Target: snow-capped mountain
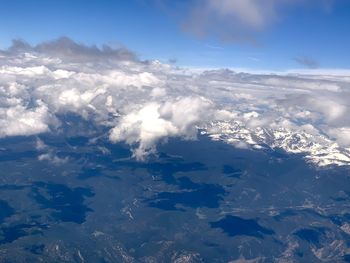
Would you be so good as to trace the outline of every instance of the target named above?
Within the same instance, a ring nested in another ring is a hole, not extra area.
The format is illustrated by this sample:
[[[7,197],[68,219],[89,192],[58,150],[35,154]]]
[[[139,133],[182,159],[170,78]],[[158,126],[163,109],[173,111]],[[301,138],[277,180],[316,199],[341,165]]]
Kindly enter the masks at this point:
[[[303,154],[305,159],[309,162],[320,166],[337,165],[341,166],[346,165],[350,165],[350,150],[340,146],[335,142],[322,135],[317,134],[313,135],[304,131],[292,131],[282,127],[277,129],[261,127],[249,128],[242,122],[235,120],[233,121],[220,121],[212,122],[206,126],[202,133],[206,133],[214,140],[221,140],[240,148],[247,148],[259,150],[270,149],[282,149],[288,153]]]

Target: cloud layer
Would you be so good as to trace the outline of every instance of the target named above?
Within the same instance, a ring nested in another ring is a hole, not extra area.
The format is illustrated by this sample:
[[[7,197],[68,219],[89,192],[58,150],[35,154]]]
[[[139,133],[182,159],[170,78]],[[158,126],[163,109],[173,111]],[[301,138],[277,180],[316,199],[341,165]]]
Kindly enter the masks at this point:
[[[245,131],[255,132],[262,129],[274,132],[284,129],[292,134],[305,134],[317,139],[317,143],[325,149],[330,146],[345,150],[350,147],[350,117],[348,113],[350,105],[350,74],[319,74],[306,71],[302,74],[267,74],[239,73],[229,70],[211,70],[207,71],[183,69],[155,61],[139,61],[136,56],[129,51],[105,47],[101,49],[77,44],[66,38],[32,47],[24,42],[15,42],[12,48],[0,52],[0,137],[33,135],[48,132],[56,132],[60,130],[62,116],[68,113],[73,113],[94,124],[109,129],[109,139],[113,142],[126,142],[133,149],[135,157],[141,160],[156,152],[156,145],[170,137],[180,137],[186,139],[195,139],[199,127],[203,128],[212,134],[224,134],[223,124],[236,123],[241,127],[235,134]],[[240,147],[250,142],[246,137],[242,138]],[[273,140],[279,139],[276,132]]]

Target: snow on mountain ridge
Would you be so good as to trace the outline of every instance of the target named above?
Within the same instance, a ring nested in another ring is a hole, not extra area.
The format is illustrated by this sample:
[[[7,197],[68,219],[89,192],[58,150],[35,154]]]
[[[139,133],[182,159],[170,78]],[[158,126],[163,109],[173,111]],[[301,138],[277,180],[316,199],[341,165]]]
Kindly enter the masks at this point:
[[[258,127],[253,129],[245,126],[242,122],[235,120],[233,121],[218,121],[212,122],[205,127],[203,132],[209,135],[214,140],[221,140],[240,148],[245,147],[258,150],[265,149],[282,149],[288,153],[303,154],[305,159],[309,162],[318,166],[322,167],[330,165],[337,165],[339,166],[350,165],[350,150],[340,146],[335,142],[322,135],[313,135],[304,131],[293,131],[282,127],[274,129],[270,128]]]

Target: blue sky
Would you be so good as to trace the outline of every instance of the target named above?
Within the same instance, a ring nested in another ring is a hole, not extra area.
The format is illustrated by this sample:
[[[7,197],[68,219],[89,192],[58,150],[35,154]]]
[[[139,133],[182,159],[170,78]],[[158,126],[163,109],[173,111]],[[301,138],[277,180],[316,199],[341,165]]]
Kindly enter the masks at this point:
[[[117,1],[107,0],[2,0],[0,11],[0,48],[8,47],[14,38],[20,38],[34,44],[63,36],[67,36],[78,42],[89,44],[99,44],[123,45],[137,53],[143,59],[157,59],[164,61],[175,59],[178,65],[198,67],[226,67],[271,70],[284,70],[310,66],[324,68],[350,68],[350,33],[350,1],[342,0],[302,0],[297,4],[274,4],[277,0],[267,0],[277,6],[269,9],[254,3],[263,2],[258,0],[245,0],[252,3],[251,8],[247,10],[240,6],[232,6],[232,10],[228,9],[228,13],[199,6],[195,2],[208,3],[212,0],[121,0]],[[200,37],[192,31],[199,31],[203,33]],[[231,0],[234,4],[243,0]],[[191,17],[196,12],[201,15]],[[215,0],[226,2],[230,0]],[[208,19],[202,18],[208,15]]]

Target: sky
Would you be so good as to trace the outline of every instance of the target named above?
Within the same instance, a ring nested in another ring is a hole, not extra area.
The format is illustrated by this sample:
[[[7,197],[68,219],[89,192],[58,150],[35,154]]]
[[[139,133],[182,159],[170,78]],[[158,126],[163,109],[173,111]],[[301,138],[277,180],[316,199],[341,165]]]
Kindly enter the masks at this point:
[[[298,68],[349,69],[350,54],[349,50],[350,42],[349,26],[350,22],[350,1],[342,0],[267,0],[263,1],[257,0],[140,0],[54,0],[2,0],[0,4],[0,48],[4,49],[10,46],[13,39],[23,39],[32,45],[66,36],[80,43],[91,45],[108,44],[112,46],[124,46],[134,52],[142,59],[155,59],[165,62],[170,62],[180,66],[203,68],[218,68],[222,67],[261,70],[288,70]]]

